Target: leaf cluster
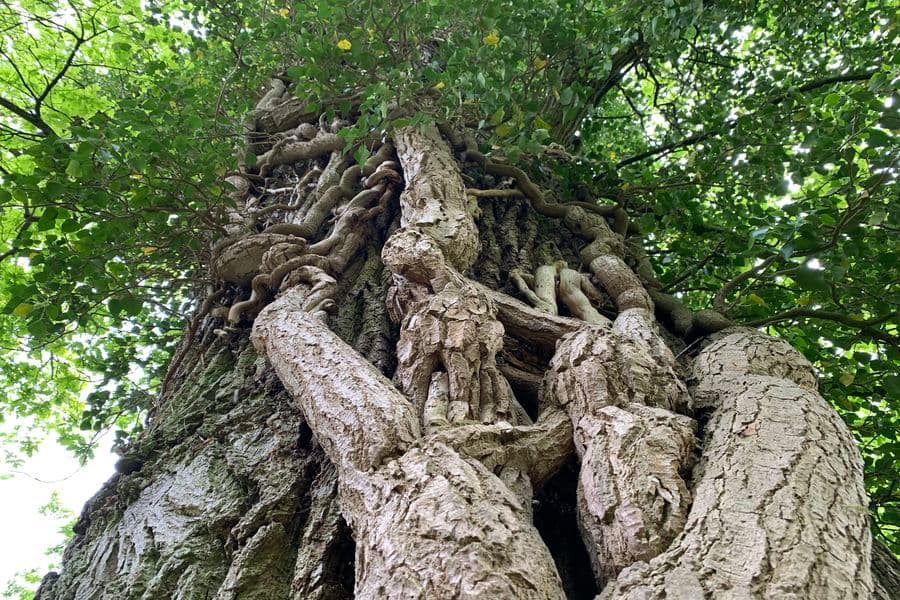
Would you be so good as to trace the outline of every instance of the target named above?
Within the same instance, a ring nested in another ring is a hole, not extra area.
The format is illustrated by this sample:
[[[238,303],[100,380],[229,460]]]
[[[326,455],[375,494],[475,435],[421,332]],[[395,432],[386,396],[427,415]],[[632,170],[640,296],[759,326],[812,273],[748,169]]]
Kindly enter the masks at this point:
[[[87,454],[95,432],[111,426],[134,431],[154,395],[160,374],[208,278],[202,267],[208,242],[221,234],[228,193],[222,179],[234,165],[240,125],[269,76],[282,77],[309,109],[355,119],[345,134],[351,141],[410,122],[409,113],[475,130],[480,151],[531,166],[535,180],[551,180],[558,199],[612,200],[626,210],[666,289],[694,308],[717,308],[736,320],[787,338],[819,368],[823,392],[851,426],[863,450],[876,528],[896,549],[900,520],[898,423],[900,404],[898,305],[898,80],[897,27],[893,2],[873,0],[803,4],[785,0],[749,2],[558,0],[528,3],[509,0],[172,1],[109,3],[28,1],[0,4],[0,25],[11,42],[0,49],[0,377],[8,391],[3,414],[54,431],[71,446]],[[559,162],[551,155],[560,148],[569,158]],[[22,434],[23,449],[32,448],[32,438]]]

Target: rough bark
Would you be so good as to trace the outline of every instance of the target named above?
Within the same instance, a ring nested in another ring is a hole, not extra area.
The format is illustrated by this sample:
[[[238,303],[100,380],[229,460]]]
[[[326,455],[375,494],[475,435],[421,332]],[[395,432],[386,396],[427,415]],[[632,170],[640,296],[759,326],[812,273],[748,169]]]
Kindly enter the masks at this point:
[[[511,388],[495,365],[503,330],[490,299],[457,272],[474,262],[477,232],[457,167],[435,132],[406,131],[396,136],[400,162],[409,179],[401,199],[401,227],[386,243],[382,257],[396,278],[392,296],[403,319],[398,354],[398,390],[314,316],[307,288],[294,288],[266,308],[254,322],[253,343],[266,354],[338,470],[342,510],[353,530],[357,545],[356,595],[361,598],[505,597],[560,598],[565,597],[553,560],[530,520],[533,484],[547,478],[566,457],[568,430],[564,420],[543,414],[538,427],[515,430],[514,425],[531,424],[523,408],[515,409]],[[539,452],[502,453],[503,441],[532,437]]]
[[[691,495],[681,476],[694,447],[694,422],[688,417],[672,412],[673,406],[685,403],[686,390],[671,373],[672,355],[668,352],[668,368],[653,376],[663,362],[622,334],[620,324],[635,315],[622,314],[613,330],[588,326],[562,338],[545,379],[545,393],[555,395],[565,407],[573,422],[575,444],[582,461],[578,490],[579,522],[598,577],[607,578],[636,561],[651,558],[666,548],[674,536],[682,530]]]
[[[118,473],[86,508],[60,575],[47,576],[40,598],[592,598],[651,598],[890,597],[898,588],[895,564],[877,552],[872,569],[860,459],[845,426],[816,392],[814,371],[789,345],[755,332],[735,329],[718,335],[695,358],[690,376],[683,374],[654,315],[659,312],[681,337],[723,328],[722,315],[693,313],[657,289],[650,264],[631,240],[624,240],[620,212],[578,202],[551,203],[519,168],[493,162],[450,131],[450,144],[433,128],[407,128],[373,145],[371,157],[361,166],[341,152],[340,122],[328,125],[307,114],[276,85],[248,121],[248,148],[259,156],[259,175],[235,176],[227,238],[213,245],[209,262],[224,301],[201,322],[145,432],[123,458]],[[250,185],[258,176],[268,176],[267,189],[289,190],[283,198]]]
[[[870,565],[871,544],[862,479],[862,464],[846,426],[815,390],[815,377],[811,365],[786,343],[748,329],[727,334],[705,348],[693,362],[694,398],[698,409],[712,411],[706,424],[702,456],[695,472],[694,501],[683,532],[667,551],[647,563],[637,563],[620,574],[605,590],[601,598],[727,597],[742,598],[869,598],[872,592]]]
[[[872,555],[871,568],[875,590],[873,596],[874,600],[890,600],[900,597],[900,560],[881,542],[875,540],[872,547]]]
[[[75,528],[76,536],[65,552],[62,574],[46,579],[39,596],[44,599],[133,598],[347,598],[352,589],[352,541],[337,509],[336,475],[322,452],[312,442],[303,415],[292,405],[269,369],[246,343],[234,348],[219,347],[187,376],[187,381],[158,412],[151,428],[118,464],[119,471],[87,505]]]

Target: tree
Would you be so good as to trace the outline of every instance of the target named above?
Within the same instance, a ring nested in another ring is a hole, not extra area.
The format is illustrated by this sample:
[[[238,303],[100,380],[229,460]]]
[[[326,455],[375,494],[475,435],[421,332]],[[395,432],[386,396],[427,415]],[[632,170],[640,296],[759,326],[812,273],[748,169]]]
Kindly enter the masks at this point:
[[[895,31],[888,6],[863,2],[809,9],[789,3],[629,3],[347,2],[129,7],[5,5],[4,24],[22,42],[5,52],[4,222],[10,230],[3,268],[7,337],[26,331],[32,358],[6,365],[3,376],[37,383],[41,360],[60,366],[52,403],[39,385],[19,385],[10,405],[20,414],[49,418],[82,453],[91,447],[76,431],[122,430],[118,472],[84,509],[60,572],[46,576],[37,597],[401,598],[724,597],[893,597],[899,588],[897,562],[879,541],[873,549],[867,504],[883,543],[896,544],[896,274],[896,67],[889,62]],[[81,404],[79,371],[103,373],[103,383]],[[91,84],[97,87],[80,106],[72,99]],[[42,37],[69,41],[48,51]]]

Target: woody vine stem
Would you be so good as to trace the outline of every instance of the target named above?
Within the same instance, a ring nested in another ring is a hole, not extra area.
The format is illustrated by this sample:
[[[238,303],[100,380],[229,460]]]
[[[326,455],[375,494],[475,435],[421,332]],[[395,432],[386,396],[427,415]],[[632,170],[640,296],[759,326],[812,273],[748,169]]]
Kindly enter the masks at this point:
[[[252,342],[268,359],[337,469],[342,511],[355,537],[357,598],[565,598],[554,560],[532,523],[532,495],[575,451],[580,461],[577,495],[578,522],[603,598],[700,597],[726,593],[734,597],[868,597],[872,587],[861,463],[847,428],[817,392],[813,367],[785,342],[733,325],[718,311],[693,312],[662,290],[640,245],[627,238],[628,218],[623,207],[553,201],[518,167],[492,160],[479,151],[473,137],[447,126],[405,127],[384,138],[365,140],[371,152],[364,164],[355,164],[340,131],[350,123],[307,115],[277,80],[247,121],[248,151],[256,155],[255,166],[231,177],[235,207],[229,215],[228,237],[214,245],[211,264],[221,284],[249,288],[249,296],[208,310],[224,322],[217,332],[224,337],[252,323]],[[541,216],[553,219],[583,242],[576,265],[551,256],[532,273],[513,271],[507,277],[525,302],[471,280],[467,274],[480,252],[478,203],[494,196],[519,197]],[[380,251],[389,273],[388,312],[400,328],[393,382],[328,328],[338,279],[370,237],[372,226],[396,203],[400,217]],[[540,380],[497,360],[505,342],[534,346],[550,358]],[[658,315],[683,339],[709,338],[685,376],[660,330]],[[274,203],[258,190],[281,165],[306,164],[306,173]],[[509,383],[529,382],[538,397],[537,411],[527,411]],[[467,174],[474,170],[493,176],[494,187],[481,190]],[[615,310],[607,317],[599,307],[607,296]]]

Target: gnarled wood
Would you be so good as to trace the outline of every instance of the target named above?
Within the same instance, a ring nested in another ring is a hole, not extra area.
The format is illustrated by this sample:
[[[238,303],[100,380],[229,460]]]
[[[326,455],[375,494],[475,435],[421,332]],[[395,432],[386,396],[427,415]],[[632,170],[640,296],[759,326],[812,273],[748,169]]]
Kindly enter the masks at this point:
[[[422,439],[414,406],[370,365],[319,321],[306,314],[305,290],[298,286],[267,307],[254,322],[253,343],[266,354],[292,396],[299,402],[323,448],[338,468],[343,513],[353,529],[357,544],[356,597],[361,598],[476,598],[481,597],[562,598],[561,585],[551,558],[530,522],[528,512],[519,499],[479,461],[467,457],[433,437]]]
[[[479,250],[478,231],[473,218],[474,207],[467,196],[456,162],[435,128],[418,128],[410,127],[398,131],[394,136],[398,155],[406,182],[406,187],[401,196],[402,212],[401,225],[417,227],[434,239],[452,267],[463,274],[472,264]]]
[[[739,598],[869,598],[873,590],[870,569],[871,536],[869,531],[861,461],[845,424],[811,386],[811,368],[804,358],[784,343],[751,330],[738,330],[725,335],[704,349],[694,362],[694,396],[697,406],[712,410],[703,445],[704,452],[696,469],[694,500],[684,531],[667,551],[648,562],[637,563],[623,571],[600,595],[605,599],[730,597]]]
[[[352,569],[358,598],[564,598],[555,559],[581,546],[574,539],[552,557],[532,522],[533,497],[575,450],[582,464],[558,518],[575,513],[598,581],[612,579],[602,598],[752,598],[865,597],[872,588],[884,598],[888,588],[871,585],[860,461],[846,429],[815,391],[814,370],[785,343],[742,330],[718,337],[694,362],[692,399],[653,318],[655,307],[685,336],[723,327],[721,314],[694,314],[660,291],[641,248],[623,240],[622,208],[546,201],[540,188],[518,168],[491,162],[467,139],[463,155],[480,165],[466,177],[512,177],[520,189],[466,194],[459,167],[441,137],[432,129],[402,129],[359,166],[341,153],[335,131],[348,123],[318,124],[277,86],[253,118],[253,148],[264,149],[262,169],[303,160],[307,172],[295,181],[293,167],[274,170],[289,181],[250,189],[251,174],[235,179],[237,206],[212,258],[232,311],[230,328],[209,317],[204,330],[235,346],[245,343],[247,317],[274,298],[255,320],[251,339],[272,365],[259,361],[190,391],[207,404],[189,411],[193,396],[175,397],[154,417],[154,424],[203,423],[200,429],[172,434],[158,446],[175,450],[142,475],[144,456],[127,457],[121,478],[110,485],[81,524],[61,577],[49,577],[40,595],[46,599],[170,597],[333,599],[348,597]],[[702,454],[691,489],[685,480],[697,449],[694,410],[702,411]],[[546,242],[561,220],[573,234],[562,249]],[[609,323],[610,302],[592,283],[601,285],[615,303],[619,314]],[[502,293],[517,287],[537,309]],[[501,193],[502,198],[484,199],[484,217],[474,204],[478,196]],[[576,577],[591,580],[585,556]],[[290,191],[289,204],[268,196]],[[397,212],[395,200],[403,177],[406,181]],[[603,216],[619,220],[613,231]],[[878,574],[893,572],[881,561]]]
[[[620,314],[612,329],[586,325],[578,331],[562,338],[545,379],[542,394],[553,397],[562,404],[572,419],[576,448],[582,461],[578,487],[578,508],[579,524],[598,579],[608,578],[637,560],[647,560],[663,551],[683,527],[690,502],[690,494],[681,474],[687,465],[694,446],[694,424],[691,418],[672,412],[673,407],[685,405],[686,390],[672,371],[674,360],[668,350],[654,345],[653,323],[643,319],[648,335],[638,335],[632,329],[640,320],[639,308]]]

